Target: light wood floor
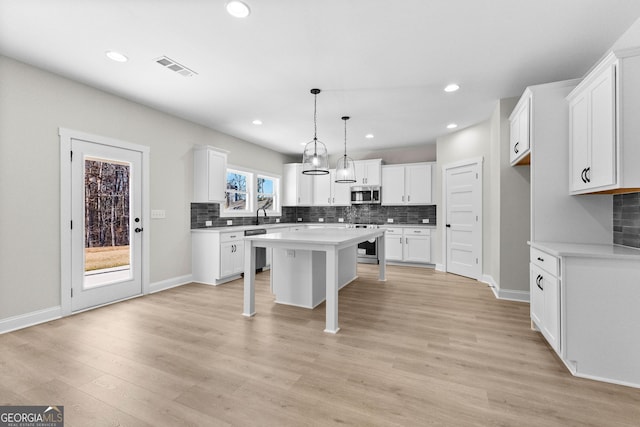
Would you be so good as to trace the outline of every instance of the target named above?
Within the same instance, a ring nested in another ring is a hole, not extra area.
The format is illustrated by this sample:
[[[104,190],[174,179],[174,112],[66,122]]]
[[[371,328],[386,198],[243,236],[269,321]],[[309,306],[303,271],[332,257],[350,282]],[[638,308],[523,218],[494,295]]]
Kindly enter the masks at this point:
[[[529,330],[528,304],[496,300],[485,284],[427,269],[389,266],[387,283],[377,282],[377,266],[359,265],[360,279],[340,291],[340,332],[336,335],[324,334],[324,304],[314,310],[275,305],[268,289],[269,273],[258,274],[255,318],[242,317],[242,281],[215,287],[193,284],[113,305],[0,336],[0,405],[65,405],[66,426],[252,426],[361,425],[406,426],[605,426],[640,425],[640,390],[572,377],[538,333]]]

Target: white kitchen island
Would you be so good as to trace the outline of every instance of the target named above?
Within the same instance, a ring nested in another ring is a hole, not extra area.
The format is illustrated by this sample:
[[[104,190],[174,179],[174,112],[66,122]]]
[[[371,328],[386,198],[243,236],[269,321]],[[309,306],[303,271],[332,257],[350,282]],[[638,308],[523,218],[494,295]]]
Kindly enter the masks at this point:
[[[348,248],[355,248],[358,243],[375,238],[378,244],[379,270],[379,281],[386,281],[386,268],[384,239],[385,229],[347,228],[318,228],[245,237],[244,276],[244,306],[243,315],[248,317],[255,316],[255,268],[256,248],[261,247],[278,249],[288,251],[307,251],[324,253],[325,259],[326,326],[324,332],[335,333],[339,332],[338,319],[338,293],[340,281],[341,262],[353,263],[355,269],[355,259],[351,257],[340,258],[341,252],[349,253]],[[295,272],[286,272],[279,274],[274,270],[287,267],[294,264],[281,263],[272,267],[272,278],[295,276]],[[289,286],[295,286],[295,280],[287,283],[272,284],[274,288],[282,289],[282,285]]]

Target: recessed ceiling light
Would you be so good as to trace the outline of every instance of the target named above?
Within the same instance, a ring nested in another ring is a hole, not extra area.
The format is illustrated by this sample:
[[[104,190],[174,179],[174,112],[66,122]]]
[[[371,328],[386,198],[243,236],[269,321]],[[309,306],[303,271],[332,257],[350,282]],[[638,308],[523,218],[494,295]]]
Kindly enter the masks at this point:
[[[372,134],[367,134],[366,133],[365,138],[370,139],[374,138],[374,135]]]
[[[255,125],[261,125],[264,123],[261,120],[257,119],[256,119],[251,122]]]
[[[123,54],[116,51],[108,51],[104,53],[108,58],[114,61],[119,62],[126,62],[128,61],[128,57]]]
[[[250,8],[244,2],[237,0],[232,0],[226,3],[226,8],[227,12],[234,17],[239,18],[246,18],[250,13]]]
[[[447,129],[454,129],[458,127],[459,126],[455,123],[451,123],[447,125]]]
[[[454,92],[458,90],[460,88],[458,84],[453,83],[448,85],[444,88],[445,93],[446,92]]]

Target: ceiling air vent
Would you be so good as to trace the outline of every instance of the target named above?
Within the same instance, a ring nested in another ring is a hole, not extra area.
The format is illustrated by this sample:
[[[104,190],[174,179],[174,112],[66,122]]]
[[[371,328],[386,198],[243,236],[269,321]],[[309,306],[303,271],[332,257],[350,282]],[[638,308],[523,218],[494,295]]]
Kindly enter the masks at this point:
[[[185,77],[191,77],[198,74],[194,71],[175,61],[165,56],[160,57],[155,60],[159,64],[166,68],[175,72]]]

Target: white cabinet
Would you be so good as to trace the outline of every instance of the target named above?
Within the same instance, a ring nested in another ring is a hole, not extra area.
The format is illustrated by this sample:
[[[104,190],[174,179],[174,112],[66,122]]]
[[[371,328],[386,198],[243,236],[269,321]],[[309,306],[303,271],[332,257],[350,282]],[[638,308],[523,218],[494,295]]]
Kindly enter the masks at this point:
[[[510,123],[510,161],[511,165],[526,164],[530,164],[531,132],[530,124],[531,122],[531,102],[532,94],[530,90],[526,90],[515,107],[509,119]]]
[[[558,276],[559,259],[554,256],[539,250],[531,248],[531,260],[530,269],[531,273],[530,282],[530,308],[532,321],[544,336],[554,350],[559,354],[561,349],[560,336],[560,280]]]
[[[432,204],[432,165],[429,163],[417,163],[415,164],[391,165],[382,166],[382,205],[411,205]]]
[[[335,169],[331,169],[329,174],[313,176],[313,206],[346,206],[350,205],[350,185],[346,183],[335,183]]]
[[[220,203],[224,202],[225,198],[227,158],[227,151],[208,146],[196,146],[194,149],[194,189],[193,202],[216,202]]]
[[[385,255],[387,261],[403,261],[403,253],[404,239],[403,235],[402,228],[386,228],[385,239]]]
[[[637,166],[637,160],[640,155],[640,144],[636,143],[640,135],[640,124],[636,117],[640,107],[640,49],[609,53],[566,98],[569,102],[570,141],[569,176],[571,194],[596,193],[620,193],[628,191],[636,191],[640,186],[640,170]]]
[[[282,206],[312,206],[314,201],[313,188],[314,184],[313,175],[308,175],[302,174],[302,164],[297,163],[283,165],[283,189]]]
[[[355,170],[357,182],[352,185],[381,185],[381,171],[382,159],[375,159],[373,160],[366,160],[354,161]]]
[[[385,256],[388,261],[395,261],[417,263],[431,263],[431,230],[423,227],[383,227],[386,229],[385,238]]]
[[[192,269],[193,281],[206,284],[217,285],[239,277],[243,271],[244,249],[244,233],[240,231],[232,232],[226,232],[204,231],[192,230]]]

